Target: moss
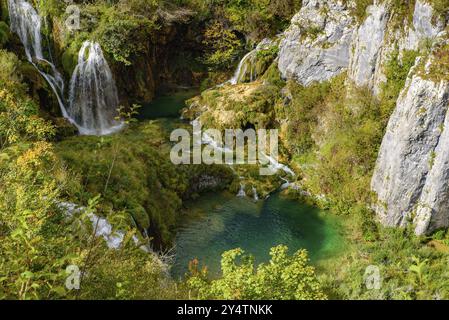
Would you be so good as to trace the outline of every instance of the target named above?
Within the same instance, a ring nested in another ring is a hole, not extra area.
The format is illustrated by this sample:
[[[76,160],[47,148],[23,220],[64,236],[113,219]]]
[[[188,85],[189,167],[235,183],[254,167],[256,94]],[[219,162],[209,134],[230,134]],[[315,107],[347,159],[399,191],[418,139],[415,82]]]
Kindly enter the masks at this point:
[[[436,82],[443,80],[449,81],[449,44],[439,44],[434,50],[431,56],[432,62],[428,71],[422,74],[424,78],[432,80]]]
[[[205,175],[215,177],[219,182],[217,189],[224,188],[233,180],[233,174],[230,168],[218,166],[175,166],[170,161],[169,153],[171,148],[170,143],[166,140],[172,127],[162,122],[153,121],[146,123],[133,125],[121,133],[104,137],[80,136],[67,139],[57,144],[56,149],[59,156],[79,178],[71,182],[70,193],[65,196],[70,200],[85,204],[89,199],[98,194],[102,194],[102,200],[101,205],[103,213],[107,215],[111,210],[118,211],[124,210],[132,215],[140,228],[149,229],[155,246],[168,245],[172,241],[176,225],[181,212],[182,199],[188,199],[200,192],[214,191],[213,187],[202,189],[198,186],[198,177]]]
[[[274,61],[268,68],[261,78],[262,81],[265,81],[279,88],[281,88],[285,86],[286,82],[282,79],[278,66],[278,61]]]
[[[367,10],[368,6],[372,5],[374,1],[372,0],[357,0],[359,1],[355,1],[355,6],[352,7],[351,12],[352,16],[355,17],[356,21],[360,24],[366,19],[367,15]]]
[[[72,45],[66,49],[63,53],[61,57],[61,62],[64,70],[66,74],[71,75],[73,72],[78,62],[78,52],[77,47],[76,49],[74,45]]]

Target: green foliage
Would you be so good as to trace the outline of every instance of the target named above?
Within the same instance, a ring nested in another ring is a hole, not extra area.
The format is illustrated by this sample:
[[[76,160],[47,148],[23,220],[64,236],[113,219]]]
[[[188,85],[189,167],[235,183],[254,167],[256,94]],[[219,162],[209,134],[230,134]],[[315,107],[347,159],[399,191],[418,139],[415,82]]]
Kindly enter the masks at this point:
[[[391,54],[384,68],[387,81],[382,85],[380,98],[381,102],[382,116],[381,114],[382,121],[387,121],[395,107],[397,99],[401,91],[404,87],[406,80],[411,68],[414,66],[418,53],[417,51],[402,51],[402,57],[399,56],[399,51],[395,49]]]
[[[449,8],[449,0],[432,0],[428,1],[430,2],[433,8],[434,12],[434,18],[439,19],[444,19],[448,12]]]
[[[180,215],[182,200],[193,196],[198,192],[214,190],[203,190],[198,187],[198,179],[205,176],[212,176],[219,181],[218,188],[224,188],[232,179],[232,172],[226,167],[192,166],[176,166],[169,162],[171,145],[167,142],[168,132],[158,121],[144,124],[137,124],[117,135],[102,137],[74,137],[61,142],[57,146],[57,153],[68,165],[79,178],[73,180],[68,196],[83,203],[97,194],[104,195],[100,206],[104,212],[124,210],[132,216],[140,228],[149,228],[155,246],[169,245],[173,238],[174,228]]]
[[[438,44],[432,53],[432,58],[434,62],[430,66],[429,70],[425,73],[421,71],[420,75],[426,79],[430,79],[436,82],[443,80],[449,80],[449,44]]]
[[[54,128],[49,123],[38,116],[38,108],[36,104],[26,96],[24,86],[21,82],[21,77],[18,72],[19,62],[18,58],[13,54],[0,49],[0,67],[2,71],[0,74],[0,148],[4,148],[19,141],[42,140],[54,136]]]
[[[0,22],[0,48],[4,46],[9,40],[10,36],[10,31],[8,26],[5,22],[1,21]]]
[[[58,289],[63,285],[64,267],[70,258],[68,253],[74,243],[69,241],[70,233],[64,234],[63,230],[63,218],[55,208],[55,203],[58,193],[58,184],[52,177],[51,167],[55,159],[49,144],[45,143],[37,143],[9,164],[1,161],[0,182],[0,268],[1,272],[0,281],[0,297],[21,299],[40,298],[57,298],[65,294]]]
[[[97,214],[98,197],[91,200],[83,212],[74,213],[70,216],[58,206],[61,194],[71,177],[55,155],[50,144],[45,142],[37,142],[29,147],[11,148],[0,154],[0,195],[0,298],[17,299],[102,299],[113,298],[120,294],[122,298],[170,298],[178,295],[173,283],[167,282],[163,267],[157,257],[143,252],[132,241],[133,231],[125,221],[126,217],[119,212],[109,213],[109,219],[114,225],[112,232],[119,230],[125,233],[123,245],[119,250],[112,250],[106,247],[104,239],[96,236],[97,226],[92,224],[89,215]],[[79,290],[69,291],[65,285],[68,275],[65,268],[69,265],[77,265],[82,272]],[[117,287],[118,283],[128,283],[125,293],[123,287]]]
[[[224,28],[224,25],[219,22],[214,22],[205,30],[203,44],[210,50],[205,54],[204,62],[212,68],[225,68],[233,65],[232,62],[236,60],[243,48],[243,43],[237,38],[236,34],[231,31]]]
[[[415,8],[416,0],[391,0],[389,4],[392,15],[393,22],[395,27],[399,28],[403,27],[405,21],[411,26],[412,22]]]
[[[243,249],[236,249],[223,253],[221,263],[222,277],[216,280],[207,281],[207,269],[198,270],[198,265],[196,261],[192,262],[190,267],[192,274],[187,283],[196,293],[199,299],[222,299],[245,300],[308,300],[327,299],[321,290],[320,285],[315,275],[314,268],[308,265],[308,259],[306,250],[299,250],[291,256],[288,255],[288,249],[285,245],[271,248],[271,259],[269,263],[259,265],[255,271],[253,256],[245,255]]]
[[[355,1],[355,5],[352,10],[352,15],[356,17],[357,21],[359,24],[363,22],[365,19],[367,15],[367,7],[373,4],[373,0],[357,0],[359,1]]]
[[[285,28],[291,17],[301,8],[301,2],[296,0],[279,0],[275,1],[259,0],[227,0],[225,1],[220,1],[222,7],[218,9],[223,11],[225,15],[236,29],[247,34],[252,34],[256,38],[271,36]],[[216,3],[216,1],[211,2]]]
[[[325,100],[331,89],[331,85],[329,82],[319,83],[314,83],[307,87],[301,86],[290,80],[287,84],[287,88],[292,97],[291,102],[288,108],[281,107],[278,117],[284,118],[288,119],[288,123],[286,135],[286,144],[290,152],[293,154],[301,155],[311,150],[314,144],[312,137],[312,130],[316,125],[318,120],[318,116],[322,113]]]

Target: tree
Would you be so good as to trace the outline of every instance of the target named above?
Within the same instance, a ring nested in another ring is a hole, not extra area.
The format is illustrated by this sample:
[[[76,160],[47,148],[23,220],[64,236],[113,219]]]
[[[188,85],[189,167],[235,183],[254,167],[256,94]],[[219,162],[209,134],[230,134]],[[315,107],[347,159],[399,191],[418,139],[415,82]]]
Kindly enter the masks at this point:
[[[254,264],[254,257],[250,255],[245,255],[243,249],[236,249],[223,253],[221,262],[223,275],[219,280],[207,281],[207,269],[198,270],[198,261],[193,261],[190,267],[192,275],[188,280],[189,287],[195,291],[199,299],[274,300],[309,300],[326,299],[326,295],[322,292],[313,267],[308,265],[307,250],[300,250],[291,256],[288,255],[288,248],[284,246],[272,247],[270,252],[271,260],[266,264],[260,264],[255,271]]]

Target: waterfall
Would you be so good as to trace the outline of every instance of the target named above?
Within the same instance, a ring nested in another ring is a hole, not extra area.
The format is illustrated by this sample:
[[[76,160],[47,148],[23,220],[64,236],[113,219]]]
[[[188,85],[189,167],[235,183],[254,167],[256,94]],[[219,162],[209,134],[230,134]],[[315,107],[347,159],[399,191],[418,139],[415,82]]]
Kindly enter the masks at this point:
[[[281,170],[288,174],[292,176],[296,176],[294,172],[291,168],[284,164],[280,163],[275,159],[271,156],[266,155],[268,154],[262,153],[261,153],[265,158],[268,163],[269,161],[269,168],[273,171],[277,172],[277,171]]]
[[[257,191],[258,190],[254,187],[252,187],[253,197],[254,201],[257,202],[259,201],[259,197]]]
[[[95,231],[95,237],[102,237],[106,242],[107,246],[111,249],[119,249],[124,241],[125,235],[124,231],[113,231],[113,226],[104,218],[98,216],[92,212],[88,212],[87,215],[92,225],[92,227]],[[78,215],[86,211],[86,207],[79,206],[73,203],[69,202],[57,202],[56,204],[58,208],[64,212],[69,217],[73,217],[74,215]],[[133,235],[132,239],[136,245],[142,250],[149,253],[149,249],[146,245],[142,245],[137,237]],[[145,232],[144,237],[147,236]]]
[[[17,34],[23,45],[27,59],[38,71],[48,83],[56,96],[63,116],[76,126],[81,134],[90,134],[101,135],[114,132],[122,128],[122,123],[115,120],[117,114],[118,102],[117,90],[109,67],[104,57],[100,47],[97,43],[85,42],[80,51],[78,59],[78,64],[72,76],[70,87],[69,104],[67,108],[64,98],[64,80],[52,61],[45,58],[42,43],[42,21],[41,17],[33,6],[25,0],[8,0],[8,6],[11,31]]]
[[[45,59],[43,52],[41,30],[42,25],[41,18],[37,12],[31,4],[24,0],[8,0],[8,7],[10,19],[10,27],[12,32],[16,33],[23,44],[28,61],[33,65],[49,84],[57,98],[59,104],[63,114],[65,117],[67,114],[65,108],[63,95],[64,89],[64,81],[61,75],[57,70],[53,63]],[[49,74],[43,70],[42,65],[47,65],[51,68]]]
[[[94,135],[102,135],[111,133],[119,130],[124,126],[122,122],[116,120],[117,110],[119,103],[116,86],[110,69],[99,44],[89,41],[85,41],[80,49],[78,57],[78,63],[73,73],[70,84],[69,106],[67,110],[68,116],[76,123],[81,134]]]
[[[233,85],[244,82],[245,76],[247,75],[248,69],[249,67],[249,74],[250,82],[254,81],[256,79],[253,79],[255,72],[254,68],[254,64],[256,57],[257,53],[257,49],[254,49],[245,55],[239,63],[239,64],[233,76],[229,81],[229,83]]]
[[[244,184],[240,184],[240,189],[237,195],[237,197],[246,197],[245,186]]]
[[[258,70],[256,63],[258,59],[257,55],[259,51],[268,49],[269,47],[273,45],[274,41],[266,38],[259,43],[256,48],[246,54],[239,63],[237,68],[232,78],[227,82],[233,85],[246,82],[252,82],[256,80],[261,74],[257,74],[263,70]]]

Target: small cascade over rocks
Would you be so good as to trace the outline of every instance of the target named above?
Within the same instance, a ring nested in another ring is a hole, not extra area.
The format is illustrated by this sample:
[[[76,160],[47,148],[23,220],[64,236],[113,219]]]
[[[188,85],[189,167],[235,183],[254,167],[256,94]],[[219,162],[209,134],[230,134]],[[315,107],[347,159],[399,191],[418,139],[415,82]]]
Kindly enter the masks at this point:
[[[259,197],[257,191],[258,190],[254,187],[252,187],[253,197],[254,201],[257,202],[259,201]]]
[[[241,184],[240,185],[240,189],[237,195],[237,197],[242,197],[240,198],[246,197],[245,186],[243,183]]]
[[[257,55],[257,53],[256,48],[245,55],[239,63],[239,64],[235,72],[233,77],[229,80],[229,83],[234,85],[240,83],[242,83],[245,76],[249,73],[249,80],[251,83],[254,79],[254,72],[255,74],[254,65],[255,59]]]
[[[78,57],[78,63],[73,73],[70,84],[69,106],[67,110],[68,115],[76,124],[81,134],[90,135],[103,135],[112,133],[121,129],[124,123],[116,120],[118,114],[117,110],[119,102],[116,85],[110,69],[99,44],[94,42],[85,41],[80,49]]]
[[[109,249],[119,249],[124,241],[125,233],[119,230],[117,231],[113,231],[113,226],[104,218],[100,217],[93,213],[89,212],[87,215],[92,224],[96,237],[103,237]],[[58,202],[57,204],[58,208],[65,212],[67,216],[71,217],[75,215],[79,214],[86,210],[86,208],[75,204],[70,202]],[[151,252],[150,248],[146,245],[140,244],[139,239],[134,235],[132,239],[137,246],[142,250],[146,252]],[[146,231],[143,236],[147,237]]]
[[[55,65],[44,57],[44,51],[42,45],[42,36],[41,34],[42,20],[40,16],[33,6],[28,2],[24,0],[8,0],[8,7],[10,19],[10,27],[12,32],[16,33],[23,44],[28,61],[33,65],[49,84],[57,98],[59,104],[64,117],[67,117],[64,100],[64,81],[61,75],[56,68]],[[49,68],[45,68],[42,66],[49,66]]]
[[[256,80],[265,70],[265,66],[258,66],[258,52],[267,49],[274,44],[272,40],[268,39],[263,39],[257,46],[257,47],[245,55],[240,62],[232,78],[227,82],[233,85],[240,84],[238,83],[252,82]]]

